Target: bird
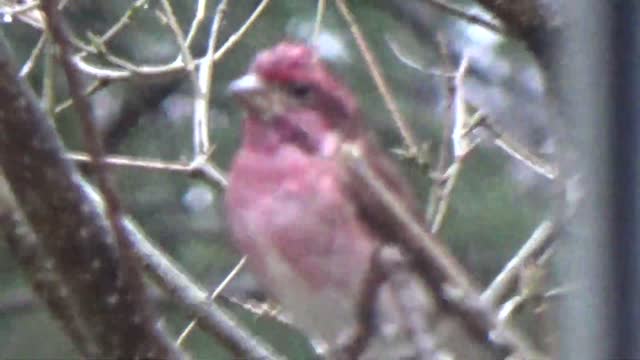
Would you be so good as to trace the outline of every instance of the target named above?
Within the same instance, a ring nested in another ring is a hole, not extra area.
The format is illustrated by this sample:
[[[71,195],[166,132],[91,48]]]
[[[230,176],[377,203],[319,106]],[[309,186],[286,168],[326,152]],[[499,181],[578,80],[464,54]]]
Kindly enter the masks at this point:
[[[427,288],[412,279],[400,250],[384,248],[384,237],[397,236],[396,229],[387,226],[385,211],[378,209],[379,203],[370,200],[370,190],[353,183],[348,167],[339,155],[346,144],[357,147],[377,178],[418,221],[419,213],[415,194],[397,167],[368,129],[355,96],[331,71],[314,49],[302,43],[285,41],[258,53],[245,74],[230,83],[228,90],[245,111],[241,144],[232,161],[224,204],[231,239],[236,248],[247,256],[249,269],[269,296],[273,297],[291,317],[293,324],[308,336],[320,351],[336,354],[352,340],[359,323],[359,309],[368,277],[379,266],[374,260],[377,254],[385,253],[404,269],[396,282],[382,283],[374,301],[373,321],[375,337],[390,339],[406,335],[418,319],[428,319],[435,306]],[[429,356],[393,356],[393,358],[447,358],[434,356],[438,344],[426,335],[418,343]],[[412,284],[404,287],[416,296],[399,297],[392,283]],[[411,311],[421,310],[403,317],[402,300],[409,299]],[[379,347],[374,351],[365,350],[364,358],[390,358],[379,354]]]

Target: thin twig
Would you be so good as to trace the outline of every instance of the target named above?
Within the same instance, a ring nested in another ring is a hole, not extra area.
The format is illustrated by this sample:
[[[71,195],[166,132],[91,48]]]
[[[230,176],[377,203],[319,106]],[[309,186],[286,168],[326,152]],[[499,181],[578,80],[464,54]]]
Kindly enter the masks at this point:
[[[189,163],[178,163],[153,159],[146,159],[134,157],[117,155],[108,155],[103,160],[106,165],[138,168],[148,170],[159,170],[164,171],[186,173],[192,171]],[[91,162],[91,158],[88,154],[79,152],[67,152],[67,157],[75,161],[86,163]]]
[[[243,267],[246,261],[246,256],[245,254],[227,276],[223,280],[215,290],[210,293],[207,299],[208,302],[213,303],[217,297],[220,293],[238,273]],[[194,318],[183,331],[178,338],[176,342],[178,346],[181,346],[184,341],[191,332],[193,328],[197,325],[198,318]]]
[[[98,38],[102,46],[109,41],[116,35],[121,31],[130,23],[133,16],[139,11],[145,9],[145,5],[151,0],[136,0],[125,12],[116,22],[113,26],[106,31],[103,35]]]
[[[437,8],[456,17],[458,17],[468,22],[476,25],[481,26],[486,29],[492,31],[496,33],[504,33],[502,27],[494,23],[479,16],[469,13],[464,10],[441,0],[425,0],[426,3],[428,3]]]
[[[524,296],[517,295],[506,302],[499,308],[498,317],[501,321],[507,321],[513,312],[520,308],[523,304],[524,305],[527,299]]]
[[[467,109],[466,100],[464,89],[464,80],[469,63],[469,58],[467,55],[463,55],[462,59],[457,71],[454,79],[455,93],[453,105],[453,130],[451,135],[453,148],[453,154],[456,160],[465,155],[471,149],[471,141],[468,135],[467,130],[469,126],[469,113]]]
[[[352,34],[364,59],[368,69],[385,103],[385,105],[390,113],[403,138],[409,155],[413,155],[417,154],[418,148],[415,137],[406,121],[399,110],[397,103],[386,82],[382,70],[370,49],[360,28],[348,7],[345,0],[335,0],[336,4],[340,12],[347,23]]]
[[[517,141],[511,136],[497,126],[491,119],[484,117],[479,125],[488,131],[494,138],[495,144],[505,151],[508,154],[521,162],[534,171],[552,180],[558,176],[558,168],[554,165],[534,154],[535,153]]]
[[[444,222],[445,216],[448,210],[453,188],[457,181],[465,156],[473,149],[473,143],[469,140],[468,135],[465,131],[468,125],[468,115],[463,87],[463,82],[468,66],[468,56],[463,56],[455,76],[449,83],[449,90],[452,95],[451,112],[452,126],[450,139],[454,161],[445,173],[435,175],[444,179],[444,185],[440,188],[441,179],[437,179],[434,189],[432,193],[434,206],[430,208],[431,232],[436,235],[440,230]]]
[[[246,33],[251,27],[267,7],[271,0],[262,0],[262,2],[258,5],[250,16],[245,22],[235,33],[230,36],[227,40],[216,52],[214,57],[214,61],[218,61],[224,57],[228,51],[232,49]]]
[[[530,237],[505,266],[481,295],[482,302],[496,306],[518,279],[518,274],[523,264],[529,262],[533,257],[542,255],[544,249],[548,248],[554,237],[555,227],[551,221],[546,220],[539,224]]]
[[[161,78],[169,78],[181,75],[188,69],[187,63],[183,60],[161,65],[148,65],[134,66],[128,63],[129,69],[124,69],[92,64],[85,61],[78,55],[73,60],[80,70],[95,78],[110,81],[120,81],[134,78],[139,81],[157,81]],[[263,0],[254,11],[244,24],[233,34],[228,39],[216,52],[214,58],[215,62],[220,61],[239,41],[248,31],[270,2],[270,0]],[[202,59],[194,59],[193,64],[195,66],[199,65]]]
[[[205,18],[206,14],[207,0],[198,0],[197,4],[196,9],[195,15],[186,38],[185,43],[187,47],[190,47],[192,42],[196,35],[200,26]]]
[[[56,87],[56,75],[58,70],[54,53],[55,52],[53,44],[45,44],[42,77],[42,85],[41,96],[43,107],[49,116],[53,117],[54,108],[57,96]]]
[[[220,28],[227,8],[228,0],[222,0],[218,5],[211,27],[205,56],[203,57],[198,69],[196,87],[194,97],[193,132],[194,152],[194,157],[206,155],[209,151],[210,146],[208,129],[209,121],[209,109],[210,98],[212,94],[212,85],[214,74],[214,55]]]
[[[74,37],[71,33],[70,38],[74,46],[84,50],[74,56],[74,61],[81,62],[81,59],[89,54],[98,54],[103,53],[107,50],[105,44],[124,29],[127,25],[131,23],[131,19],[142,9],[144,9],[149,0],[138,0],[131,4],[131,5],[124,13],[105,33],[100,36],[96,36],[89,33],[89,36],[94,43],[91,45],[86,45],[80,40]]]
[[[154,246],[152,240],[142,232],[141,228],[132,219],[124,218],[124,224],[128,235],[131,239],[135,254],[154,282],[175,300],[177,304],[190,312],[199,318],[198,326],[221,341],[223,345],[239,358],[258,359],[281,359],[282,357],[249,333],[232,316],[216,305],[206,302],[207,294],[199,285],[177,266],[174,260]],[[102,200],[89,184],[82,182],[85,191],[99,206],[103,207]]]
[[[281,312],[281,307],[275,303],[275,305],[268,302],[249,300],[244,300],[234,297],[226,297],[223,295],[219,296],[219,301],[239,306],[244,310],[258,317],[265,317],[279,322],[284,325],[294,328],[291,319]]]
[[[317,40],[321,30],[322,20],[323,19],[326,8],[326,0],[317,0],[316,17],[315,17],[313,34],[312,35],[312,39]]]
[[[138,233],[135,244],[138,253],[145,266],[150,272],[154,280],[170,295],[177,300],[178,304],[186,308],[199,319],[198,326],[217,338],[239,358],[254,359],[281,359],[282,357],[247,331],[234,319],[221,308],[206,301],[207,294],[190,279],[187,275],[176,268],[172,261],[154,247]],[[137,228],[129,226],[130,231],[138,232]]]
[[[441,190],[434,193],[436,202],[435,211],[432,218],[430,230],[432,234],[437,234],[441,229],[449,206],[453,188],[457,181],[460,171],[462,168],[462,159],[459,159],[451,165],[444,176],[445,182]]]
[[[171,6],[168,0],[159,0],[166,16],[167,22],[174,35],[182,56],[182,62],[185,64],[187,72],[192,76],[192,81],[197,91],[197,75],[195,72],[195,63],[190,50],[186,44],[184,34],[179,24]]]
[[[368,270],[365,277],[362,281],[362,285],[356,306],[357,312],[357,322],[354,333],[343,347],[339,351],[350,359],[357,359],[365,350],[370,339],[374,335],[375,329],[375,306],[377,302],[379,290],[387,278],[387,272],[381,258],[382,247],[378,247],[371,256]]]
[[[92,95],[105,88],[110,84],[110,80],[98,79],[85,88],[84,92],[84,96],[88,96]],[[54,110],[54,114],[57,114],[69,108],[73,105],[73,100],[70,98],[62,102],[57,105]]]
[[[486,342],[500,352],[505,351],[529,359],[542,359],[546,357],[538,353],[528,340],[508,324],[500,322],[492,308],[481,301],[479,292],[470,276],[464,268],[451,254],[441,242],[424,230],[406,208],[398,201],[396,196],[387,189],[376,176],[363,156],[362,148],[357,144],[345,144],[342,149],[341,157],[350,170],[354,180],[362,182],[361,186],[366,186],[373,201],[380,201],[380,208],[398,228],[398,234],[404,235],[384,240],[397,244],[410,259],[415,269],[427,286],[433,289],[441,306],[446,310],[459,316],[465,323],[470,331],[480,340]],[[452,285],[455,290],[455,296],[450,290]]]
[[[438,209],[442,192],[442,183],[439,179],[443,179],[452,158],[452,152],[451,137],[449,136],[452,132],[453,126],[453,112],[452,110],[455,99],[455,82],[453,77],[448,77],[443,80],[445,80],[447,95],[446,109],[448,110],[443,120],[441,143],[438,150],[438,159],[434,172],[437,178],[432,185],[430,189],[427,208],[425,216],[427,224],[433,224],[433,220]],[[454,73],[455,69],[451,61],[451,58],[444,35],[438,33],[438,43],[440,55],[443,64],[444,72]]]
[[[150,0],[136,0],[125,12],[112,27],[111,27],[102,35],[96,38],[98,47],[104,48],[105,44],[121,31],[131,22],[131,18],[141,9],[144,9],[144,5]],[[87,96],[91,95],[104,88],[109,84],[109,77],[99,78],[88,86],[84,93]],[[84,51],[74,56],[74,61],[81,70],[86,63],[81,59],[92,52],[98,51],[95,48],[94,51]],[[56,106],[54,113],[59,113],[73,104],[72,100],[68,99]]]
[[[37,43],[30,53],[30,55],[23,65],[18,76],[25,77],[30,73],[34,66],[46,43],[47,37],[45,33],[42,33]]]
[[[166,160],[148,159],[117,155],[108,155],[103,160],[106,166],[118,166],[136,168],[147,170],[153,170],[183,173],[205,180],[216,188],[225,188],[227,185],[226,175],[215,165],[204,159],[204,161],[196,161],[189,163],[165,161]],[[87,163],[92,161],[88,154],[79,152],[68,152],[67,157],[75,161]]]
[[[453,78],[455,75],[454,70],[452,66],[445,66],[446,71],[428,69],[425,65],[419,63],[417,59],[402,48],[398,41],[395,40],[391,34],[385,34],[384,36],[385,40],[396,57],[404,64],[411,68],[428,75],[436,77]],[[442,54],[448,54],[448,52],[440,50]]]

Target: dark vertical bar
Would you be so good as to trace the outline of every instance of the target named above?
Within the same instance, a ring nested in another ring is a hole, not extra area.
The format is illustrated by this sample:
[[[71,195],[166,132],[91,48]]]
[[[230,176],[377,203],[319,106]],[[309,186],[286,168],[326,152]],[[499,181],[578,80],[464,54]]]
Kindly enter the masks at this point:
[[[575,216],[568,220],[557,267],[563,283],[579,285],[576,294],[569,296],[559,312],[561,341],[557,359],[640,359],[640,218],[640,64],[640,2],[635,0],[584,0],[565,3],[566,8],[562,15],[568,26],[562,54],[558,58],[558,70],[561,77],[560,106],[561,118],[558,132],[563,139],[560,156],[563,169],[567,169],[569,178],[577,172],[580,185],[579,191],[584,197],[576,208]]]
[[[639,83],[640,66],[638,46],[640,17],[638,11],[639,6],[637,1],[612,1],[607,5],[611,7],[611,60],[608,71],[610,79],[609,108],[611,116],[609,122],[608,146],[610,150],[610,163],[608,167],[611,179],[610,200],[610,208],[611,214],[609,227],[613,258],[612,281],[614,288],[612,301],[614,321],[613,329],[615,337],[612,344],[612,357],[623,359],[640,359],[640,353],[638,344],[640,328],[640,299],[638,295],[640,290],[640,249],[638,245],[638,188],[640,184],[638,174],[640,158],[638,152],[638,132],[640,117],[640,100]]]

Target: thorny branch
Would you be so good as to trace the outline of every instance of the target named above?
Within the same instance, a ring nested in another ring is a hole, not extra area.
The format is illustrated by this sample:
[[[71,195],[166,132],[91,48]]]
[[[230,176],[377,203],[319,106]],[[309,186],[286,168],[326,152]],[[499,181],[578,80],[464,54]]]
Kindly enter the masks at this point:
[[[509,289],[514,285],[522,266],[533,258],[541,256],[546,248],[550,246],[553,241],[555,231],[553,223],[547,220],[541,223],[535,230],[530,237],[519,250],[494,279],[481,295],[482,300],[487,303],[497,306],[499,301],[505,296]]]
[[[365,186],[372,191],[368,192],[388,213],[389,221],[398,227],[398,234],[404,234],[394,239],[384,239],[396,243],[410,259],[427,286],[431,287],[436,294],[443,308],[459,315],[465,322],[474,335],[481,341],[489,341],[490,345],[499,349],[504,347],[512,354],[518,354],[526,358],[543,358],[525,338],[507,324],[501,323],[492,309],[481,301],[479,292],[465,269],[448,251],[442,244],[420,226],[389,190],[376,178],[362,154],[361,148],[356,144],[344,145],[341,156],[355,180],[362,183],[353,186]],[[451,297],[447,284],[454,286],[459,295]],[[499,335],[491,336],[494,332]]]
[[[85,144],[88,148],[97,175],[98,185],[105,199],[107,217],[120,257],[116,273],[116,283],[124,284],[120,290],[123,296],[122,300],[116,299],[113,310],[125,312],[130,309],[138,312],[138,325],[120,329],[118,336],[126,336],[120,340],[122,349],[115,348],[111,349],[113,356],[122,356],[122,351],[128,352],[128,356],[156,356],[179,359],[183,356],[165,334],[158,331],[156,315],[151,311],[141,272],[133,253],[131,242],[126,233],[122,220],[123,212],[119,197],[103,162],[104,152],[102,141],[96,128],[92,107],[88,99],[81,91],[82,84],[79,73],[72,60],[71,47],[68,31],[59,11],[57,1],[51,0],[42,2],[42,9],[47,18],[47,30],[59,48],[60,55],[59,60],[65,72],[70,93],[82,122],[83,135]],[[139,341],[136,337],[143,339],[148,338],[149,344]],[[141,344],[149,347],[145,349],[140,348]]]
[[[453,162],[444,172],[435,174],[438,178],[433,186],[428,213],[431,226],[430,230],[432,234],[437,234],[440,230],[444,222],[445,216],[449,206],[453,188],[457,180],[462,167],[463,161],[467,154],[473,149],[474,145],[465,132],[469,122],[465,96],[464,95],[463,82],[468,66],[468,57],[464,56],[453,78],[448,80],[448,87],[450,92],[451,100],[450,117],[451,115],[451,135],[445,133],[445,138],[450,137],[450,142],[443,140],[443,147],[450,144],[453,157]],[[439,168],[444,171],[444,155],[447,149],[442,148]]]

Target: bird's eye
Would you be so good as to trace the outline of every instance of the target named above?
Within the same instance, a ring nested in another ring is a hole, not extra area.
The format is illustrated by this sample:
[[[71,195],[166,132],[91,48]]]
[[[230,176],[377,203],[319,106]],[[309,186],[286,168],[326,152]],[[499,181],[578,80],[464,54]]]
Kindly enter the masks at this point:
[[[304,84],[300,83],[291,84],[288,88],[289,93],[296,98],[302,100],[308,98],[311,92],[311,86]]]

